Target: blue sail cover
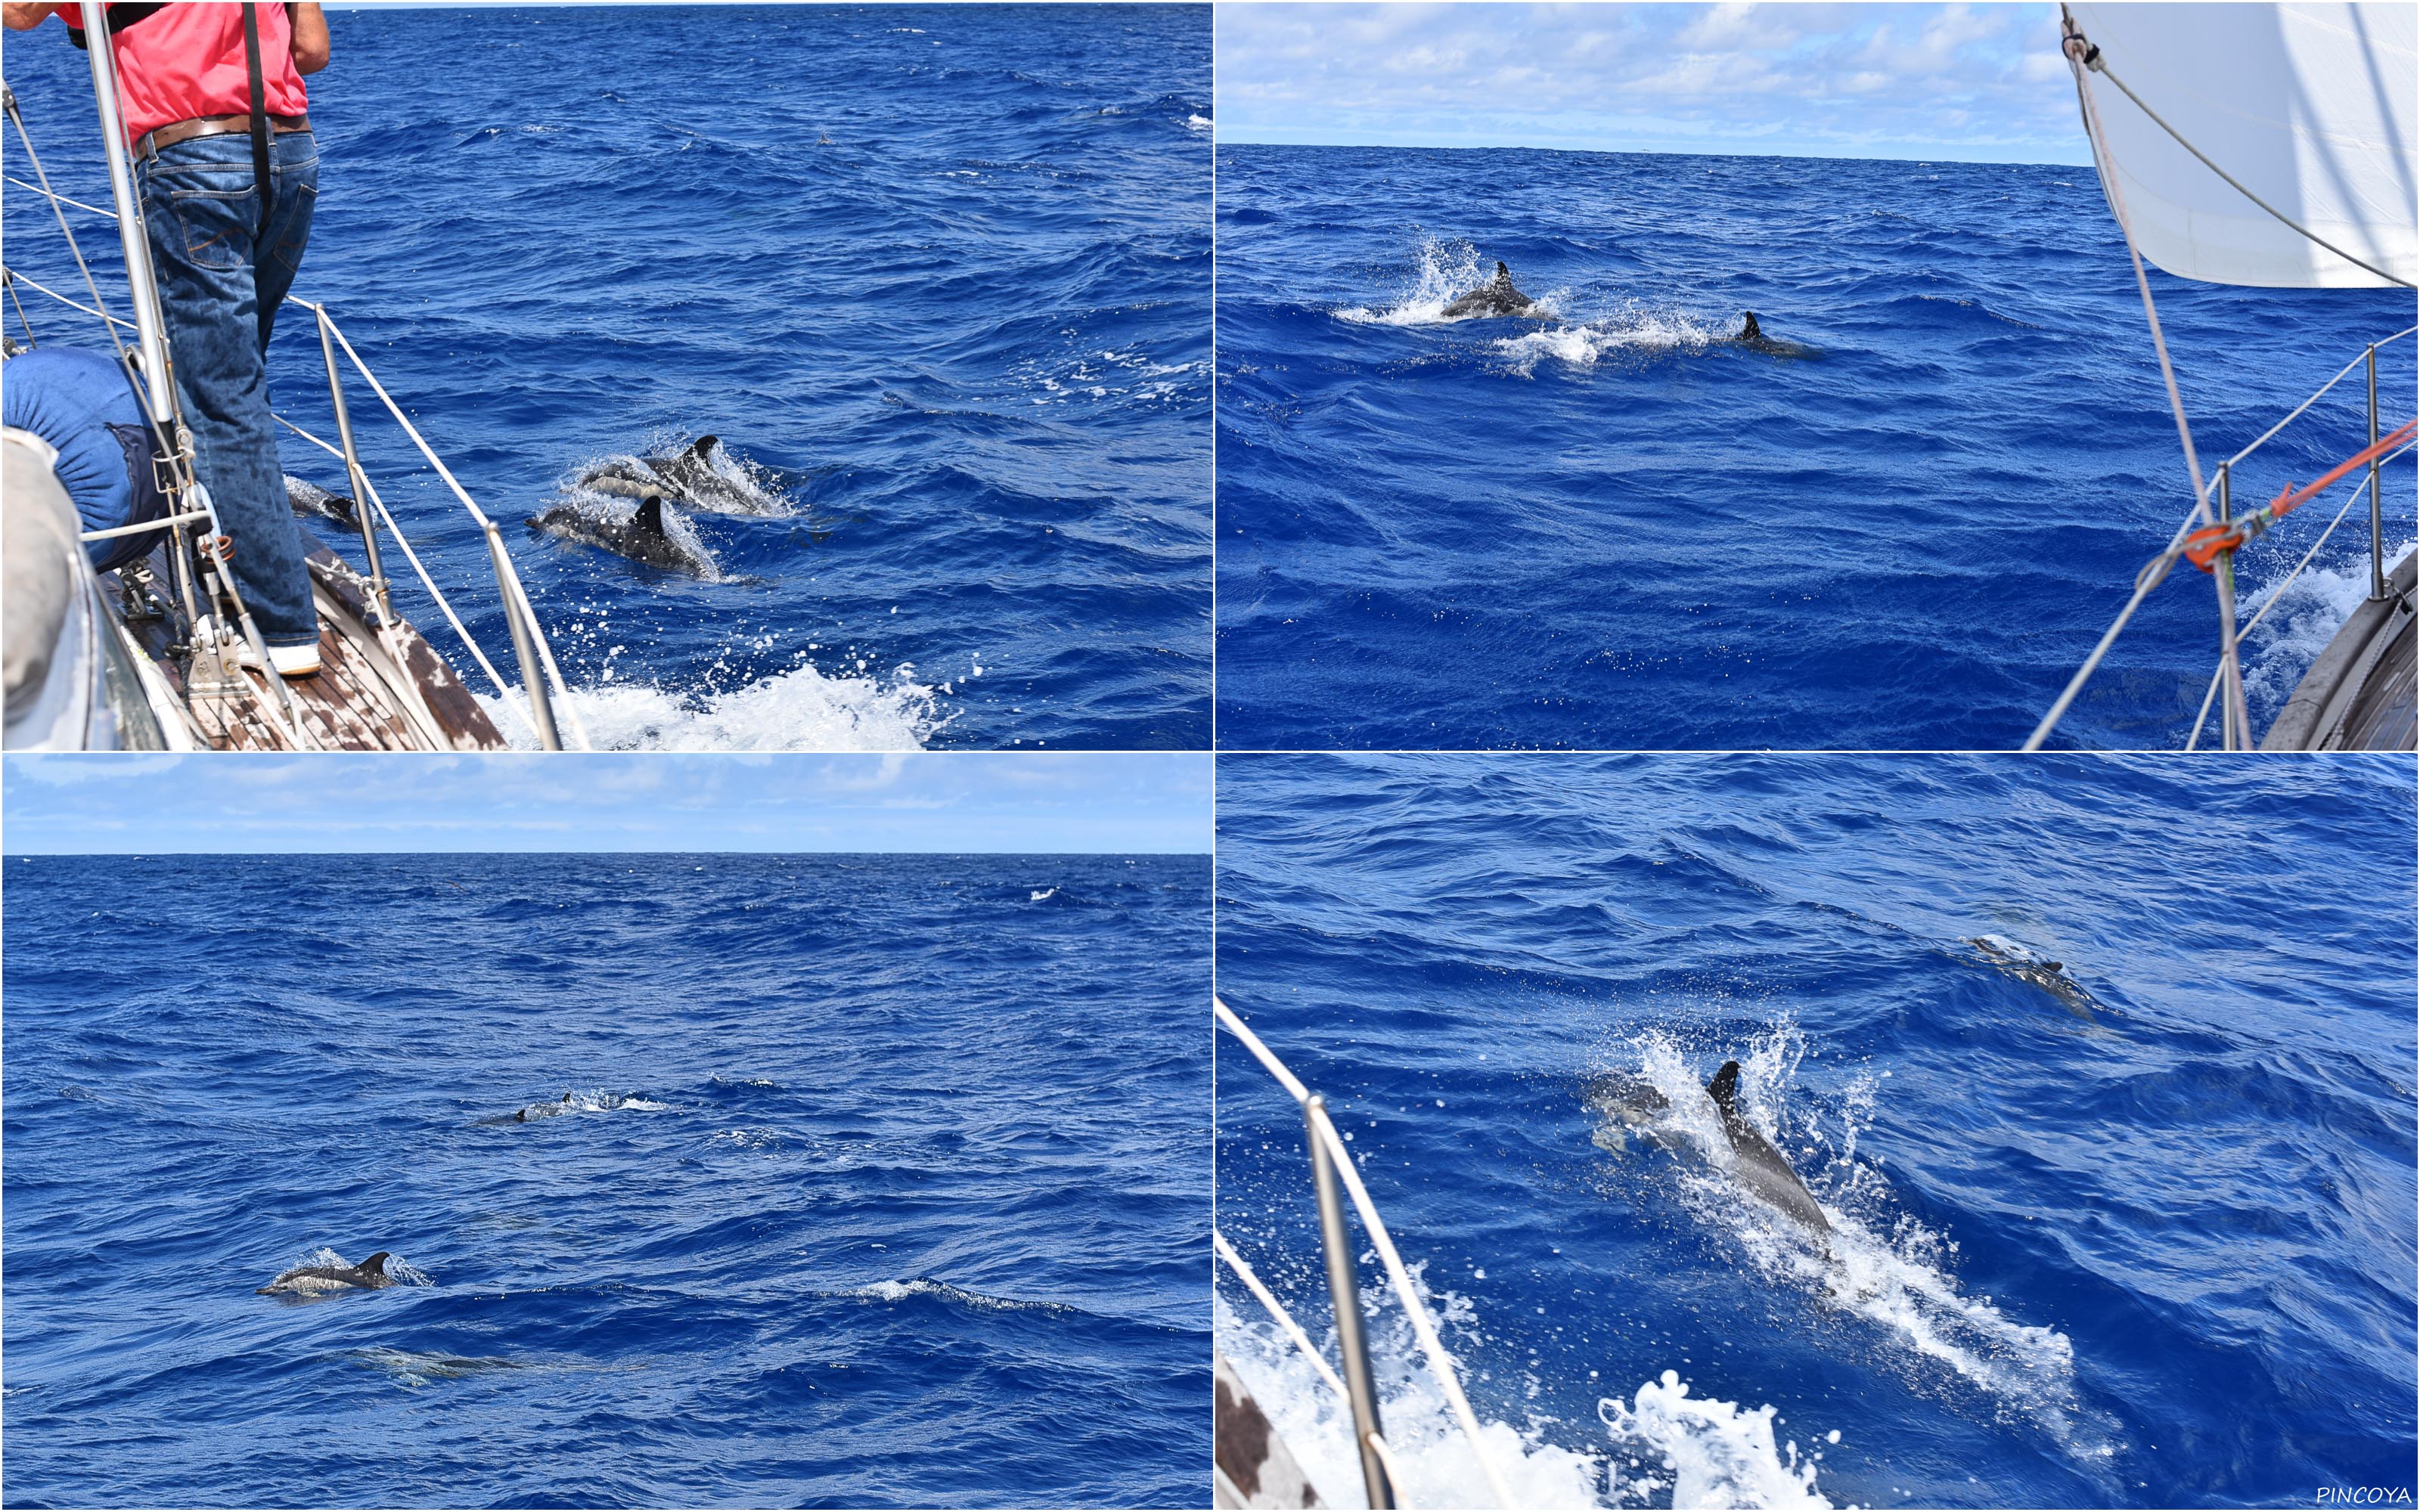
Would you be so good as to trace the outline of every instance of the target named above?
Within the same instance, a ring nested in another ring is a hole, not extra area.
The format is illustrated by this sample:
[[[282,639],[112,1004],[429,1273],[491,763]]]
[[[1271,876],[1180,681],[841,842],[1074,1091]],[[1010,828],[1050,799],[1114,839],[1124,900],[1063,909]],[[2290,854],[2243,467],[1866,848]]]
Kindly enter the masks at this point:
[[[0,370],[0,421],[41,437],[59,454],[54,471],[88,532],[163,518],[170,512],[151,469],[150,431],[129,378],[113,355],[85,349],[45,347],[8,359]],[[163,538],[157,532],[86,543],[85,549],[97,572],[104,572],[138,560]]]

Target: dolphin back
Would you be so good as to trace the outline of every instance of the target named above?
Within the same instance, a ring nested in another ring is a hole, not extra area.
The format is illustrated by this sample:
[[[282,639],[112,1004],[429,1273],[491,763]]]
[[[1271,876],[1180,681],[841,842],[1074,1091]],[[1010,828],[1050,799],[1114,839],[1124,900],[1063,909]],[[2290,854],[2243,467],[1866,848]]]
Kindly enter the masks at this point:
[[[1820,1207],[1780,1151],[1745,1118],[1736,1100],[1741,1067],[1736,1060],[1727,1060],[1707,1086],[1706,1091],[1720,1112],[1728,1138],[1738,1159],[1741,1180],[1752,1192],[1791,1217],[1823,1234],[1832,1230]]]

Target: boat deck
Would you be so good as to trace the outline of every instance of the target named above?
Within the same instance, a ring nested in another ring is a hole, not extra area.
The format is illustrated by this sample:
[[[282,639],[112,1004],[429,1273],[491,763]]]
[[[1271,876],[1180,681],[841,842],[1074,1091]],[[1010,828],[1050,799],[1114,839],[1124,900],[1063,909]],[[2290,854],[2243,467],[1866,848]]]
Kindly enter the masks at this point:
[[[384,634],[369,628],[368,585],[349,564],[323,547],[312,551],[309,563],[321,627],[319,673],[287,682],[307,748],[341,751],[442,750],[475,751],[508,748],[487,711],[411,625],[400,620]],[[271,697],[266,674],[256,669],[238,670],[249,687],[217,695],[187,686],[187,668],[166,651],[176,631],[168,617],[128,622],[133,640],[190,715],[188,733],[194,744],[214,750],[286,750],[297,748],[263,707]]]

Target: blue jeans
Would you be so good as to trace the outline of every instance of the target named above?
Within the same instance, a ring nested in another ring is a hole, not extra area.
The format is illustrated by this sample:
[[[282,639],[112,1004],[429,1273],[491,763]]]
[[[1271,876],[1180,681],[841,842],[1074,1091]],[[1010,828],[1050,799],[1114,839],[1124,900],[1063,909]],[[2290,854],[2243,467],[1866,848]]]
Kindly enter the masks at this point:
[[[313,136],[305,131],[271,136],[271,208],[264,234],[249,135],[207,136],[174,145],[135,166],[179,398],[194,440],[195,469],[232,540],[235,581],[266,642],[272,646],[314,645],[319,636],[304,557],[308,548],[288,502],[271,411],[266,356],[275,315],[296,274],[307,243],[316,198],[318,162]]]

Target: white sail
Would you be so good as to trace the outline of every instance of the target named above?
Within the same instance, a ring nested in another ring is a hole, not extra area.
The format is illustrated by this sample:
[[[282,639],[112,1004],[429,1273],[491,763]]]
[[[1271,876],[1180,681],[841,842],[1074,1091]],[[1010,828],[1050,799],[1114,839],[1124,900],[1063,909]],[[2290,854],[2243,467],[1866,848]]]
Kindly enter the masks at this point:
[[[2270,206],[2317,237],[2402,281],[2420,282],[2420,6],[2397,1],[2361,4],[2070,4],[2068,13],[2112,73],[2182,137]],[[2272,287],[2393,286],[2282,223],[2208,166],[2103,76],[2088,76],[2105,140],[2095,147],[2104,188],[2119,198],[2141,254],[2170,273],[2204,282]]]

